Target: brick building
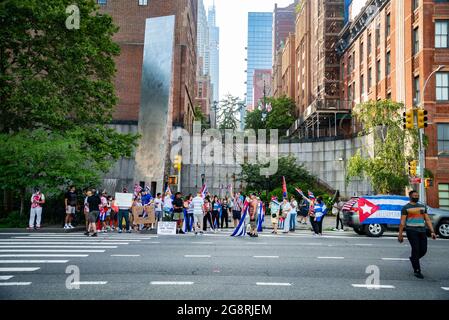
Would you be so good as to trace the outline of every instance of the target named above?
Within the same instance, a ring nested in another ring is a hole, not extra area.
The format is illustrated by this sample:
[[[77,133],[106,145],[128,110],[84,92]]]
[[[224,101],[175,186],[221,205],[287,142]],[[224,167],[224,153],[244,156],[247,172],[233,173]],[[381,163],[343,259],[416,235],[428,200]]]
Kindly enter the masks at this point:
[[[210,76],[207,74],[202,73],[203,67],[203,59],[201,56],[198,61],[198,65],[196,82],[195,91],[195,105],[200,107],[203,114],[210,122],[210,116],[212,96],[213,95]]]
[[[296,10],[299,0],[293,1],[295,2],[284,8],[280,7],[279,8],[276,2],[275,7],[273,13],[273,66],[274,64],[274,59],[276,55],[277,50],[281,49],[286,40],[290,33],[294,33],[295,31]]]
[[[285,45],[282,51],[281,76],[282,95],[295,99],[296,81],[295,77],[296,73],[296,57],[295,34],[291,32],[286,39]]]
[[[272,81],[272,70],[268,69],[255,69],[253,79],[253,99],[254,99],[252,104],[255,110],[259,106],[263,105],[264,97],[268,97],[271,91]]]
[[[403,103],[408,109],[422,104],[429,114],[429,127],[424,130],[429,142],[426,152],[426,166],[434,175],[434,185],[427,190],[427,201],[430,206],[449,209],[449,5],[448,1],[429,0],[404,1],[400,0],[373,0],[367,2],[365,7],[353,20],[348,22],[341,34],[342,40],[338,47],[341,53],[341,75],[342,79],[341,100],[349,100],[352,105],[369,100],[390,99]],[[424,86],[427,79],[429,80],[424,93]],[[437,73],[431,74],[438,69]]]
[[[197,60],[196,54],[197,0],[136,0],[132,1],[126,0],[103,0],[97,1],[100,5],[100,11],[111,15],[115,24],[121,28],[114,38],[121,48],[121,54],[116,60],[117,73],[115,82],[116,90],[119,100],[114,117],[114,122],[137,122],[139,115],[140,95],[145,27],[145,20],[149,18],[172,15],[176,15],[175,30],[173,84],[173,112],[172,117],[174,126],[181,126],[188,130],[192,128],[195,99],[195,88]]]

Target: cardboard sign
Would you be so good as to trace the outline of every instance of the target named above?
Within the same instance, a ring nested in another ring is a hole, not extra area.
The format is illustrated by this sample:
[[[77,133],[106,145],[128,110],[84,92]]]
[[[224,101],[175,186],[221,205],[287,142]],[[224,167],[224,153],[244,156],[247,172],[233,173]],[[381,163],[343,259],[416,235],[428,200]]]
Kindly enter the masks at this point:
[[[155,212],[154,205],[149,205],[151,206],[144,206],[146,207],[140,206],[133,206],[132,208],[133,220],[133,224],[151,224],[155,223]]]
[[[126,207],[130,208],[132,206],[133,198],[133,194],[131,193],[115,193],[115,201],[117,206],[120,207]]]
[[[160,221],[158,224],[157,234],[164,235],[176,235],[176,229],[177,223],[175,222],[166,222]]]

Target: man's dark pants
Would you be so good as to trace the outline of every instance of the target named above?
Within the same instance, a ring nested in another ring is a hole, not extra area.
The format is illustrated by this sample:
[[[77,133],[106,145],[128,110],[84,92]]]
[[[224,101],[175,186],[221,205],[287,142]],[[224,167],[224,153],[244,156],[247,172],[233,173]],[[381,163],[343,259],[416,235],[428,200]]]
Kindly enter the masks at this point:
[[[411,229],[406,230],[407,237],[412,248],[410,260],[413,268],[415,272],[421,272],[420,265],[420,259],[426,255],[427,249],[427,236],[425,231],[419,231]]]

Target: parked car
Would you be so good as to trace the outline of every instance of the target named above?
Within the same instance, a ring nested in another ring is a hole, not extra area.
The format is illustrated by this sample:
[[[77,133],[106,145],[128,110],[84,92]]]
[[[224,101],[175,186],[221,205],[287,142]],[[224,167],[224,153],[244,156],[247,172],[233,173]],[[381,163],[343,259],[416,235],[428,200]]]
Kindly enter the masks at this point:
[[[385,231],[399,231],[401,210],[402,206],[409,202],[409,198],[404,196],[384,195],[377,195],[375,196],[364,196],[360,197],[364,206],[367,201],[366,211],[371,206],[373,213],[366,212],[366,215],[361,214],[358,208],[359,197],[350,198],[343,210],[343,221],[345,225],[352,228],[358,235],[366,235],[370,237],[381,237]],[[449,210],[434,208],[427,206],[427,210],[434,229],[438,236],[442,238],[449,239]]]

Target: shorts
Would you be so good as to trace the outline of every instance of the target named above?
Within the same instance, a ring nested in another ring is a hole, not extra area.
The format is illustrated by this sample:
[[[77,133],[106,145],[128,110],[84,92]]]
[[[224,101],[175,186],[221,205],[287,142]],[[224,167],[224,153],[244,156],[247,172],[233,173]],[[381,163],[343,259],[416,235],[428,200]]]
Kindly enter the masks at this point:
[[[194,219],[194,225],[201,224],[203,220],[203,214],[195,214],[193,215]]]
[[[236,220],[240,220],[241,218],[241,211],[233,210],[233,219]]]
[[[308,216],[308,212],[304,211],[301,211],[297,214],[302,217],[307,217]]]
[[[162,218],[162,211],[155,211],[155,215],[157,220],[161,220]]]
[[[99,211],[90,211],[88,214],[88,222],[91,223],[96,223],[98,219],[99,215]]]
[[[68,205],[66,209],[66,214],[75,214],[76,210],[76,208],[77,207]]]
[[[254,229],[257,227],[257,221],[256,219],[252,220],[254,219],[250,219],[250,226],[253,230]]]
[[[178,220],[182,220],[183,218],[183,213],[181,212],[174,212],[173,216],[173,220],[177,221]]]

